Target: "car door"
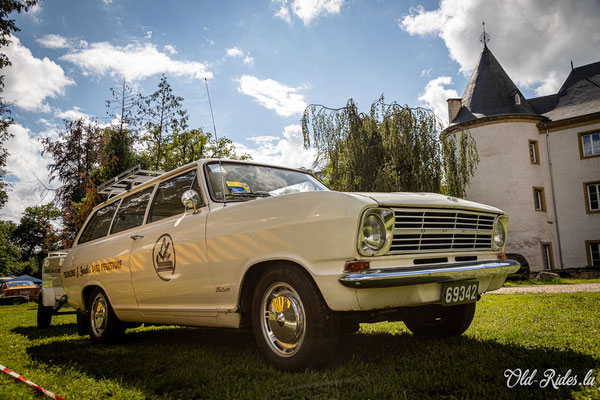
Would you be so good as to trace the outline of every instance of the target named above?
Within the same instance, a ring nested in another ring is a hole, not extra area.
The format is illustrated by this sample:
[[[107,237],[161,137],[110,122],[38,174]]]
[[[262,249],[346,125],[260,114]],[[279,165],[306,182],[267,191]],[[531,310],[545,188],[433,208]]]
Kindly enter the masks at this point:
[[[116,210],[120,203],[116,201],[98,209],[90,219],[79,238],[78,243],[71,252],[72,261],[70,269],[74,273],[65,279],[65,285],[71,279],[81,279],[83,286],[98,284],[104,289],[113,307],[118,315],[122,316],[121,312],[133,311],[138,307],[132,288],[128,253],[129,249],[129,242],[124,240],[118,235],[109,235],[109,229]]]
[[[161,322],[186,323],[185,318],[216,316],[216,312],[206,309],[213,294],[211,290],[213,279],[208,266],[205,241],[205,226],[208,213],[208,209],[203,201],[194,168],[164,180],[158,186],[154,194],[147,217],[147,223],[136,233],[138,237],[131,243],[130,257],[132,268],[133,285],[140,311],[147,322]],[[199,194],[201,199],[196,211],[186,210],[181,201],[181,195],[192,188]]]

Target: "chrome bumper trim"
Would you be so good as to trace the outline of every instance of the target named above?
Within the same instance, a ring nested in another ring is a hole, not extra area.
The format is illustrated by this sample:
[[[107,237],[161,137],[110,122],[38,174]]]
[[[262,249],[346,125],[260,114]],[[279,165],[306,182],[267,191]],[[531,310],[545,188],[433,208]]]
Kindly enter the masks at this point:
[[[358,289],[365,288],[378,288],[433,283],[438,283],[474,279],[504,276],[517,271],[521,265],[517,262],[512,260],[500,261],[488,260],[486,261],[475,261],[447,264],[415,266],[367,270],[347,274],[339,278],[340,283],[345,286]]]

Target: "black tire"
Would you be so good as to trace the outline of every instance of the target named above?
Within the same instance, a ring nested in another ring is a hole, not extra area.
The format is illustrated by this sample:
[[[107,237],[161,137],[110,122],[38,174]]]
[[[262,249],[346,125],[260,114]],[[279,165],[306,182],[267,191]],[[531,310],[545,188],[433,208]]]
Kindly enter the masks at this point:
[[[89,334],[88,323],[87,317],[84,312],[80,311],[82,310],[77,310],[76,313],[76,317],[77,331],[79,336],[83,336]]]
[[[283,264],[268,270],[260,277],[254,293],[252,304],[252,326],[257,345],[267,359],[278,368],[285,370],[293,370],[310,366],[317,366],[327,361],[335,352],[339,339],[339,315],[329,309],[318,288],[308,273],[293,265]]]
[[[51,320],[54,313],[53,307],[44,306],[43,303],[42,293],[38,297],[37,323],[37,327],[43,329],[49,328],[51,325]]]
[[[474,317],[476,306],[476,302],[465,304],[445,307],[438,305],[416,307],[410,310],[404,322],[408,328],[415,336],[446,337],[456,336],[460,335],[466,331],[470,325]]]
[[[124,332],[121,322],[117,317],[105,293],[100,288],[95,288],[91,293],[88,299],[87,306],[88,306],[87,319],[88,329],[91,341],[97,343],[115,343],[120,339]]]

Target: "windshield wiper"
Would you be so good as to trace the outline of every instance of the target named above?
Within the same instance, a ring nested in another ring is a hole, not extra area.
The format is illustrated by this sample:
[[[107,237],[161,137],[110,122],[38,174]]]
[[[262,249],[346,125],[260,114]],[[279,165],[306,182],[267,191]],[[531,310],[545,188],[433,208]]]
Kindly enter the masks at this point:
[[[257,191],[255,192],[249,192],[233,193],[229,193],[225,194],[226,197],[231,198],[247,198],[266,197],[270,197],[271,195],[270,193],[263,191]]]

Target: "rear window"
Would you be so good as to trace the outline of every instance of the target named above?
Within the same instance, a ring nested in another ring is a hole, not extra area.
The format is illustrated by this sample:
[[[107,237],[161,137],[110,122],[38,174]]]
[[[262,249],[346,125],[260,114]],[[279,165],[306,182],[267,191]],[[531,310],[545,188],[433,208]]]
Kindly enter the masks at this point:
[[[14,281],[12,282],[7,282],[6,285],[7,288],[25,286],[36,286],[30,281]]]
[[[181,197],[184,192],[191,189],[195,190],[200,196],[200,190],[198,186],[196,174],[196,169],[189,171],[160,183],[151,205],[148,222],[154,222],[166,218],[184,213],[185,209],[181,201]],[[199,204],[203,204],[202,198]]]
[[[89,221],[81,234],[78,242],[79,244],[87,242],[107,235],[114,214],[119,202],[115,202],[96,211],[96,212]]]
[[[111,234],[119,232],[139,226],[143,223],[143,221],[146,209],[148,203],[154,187],[149,187],[149,188],[131,195],[123,199],[122,203],[117,212],[111,229]]]

